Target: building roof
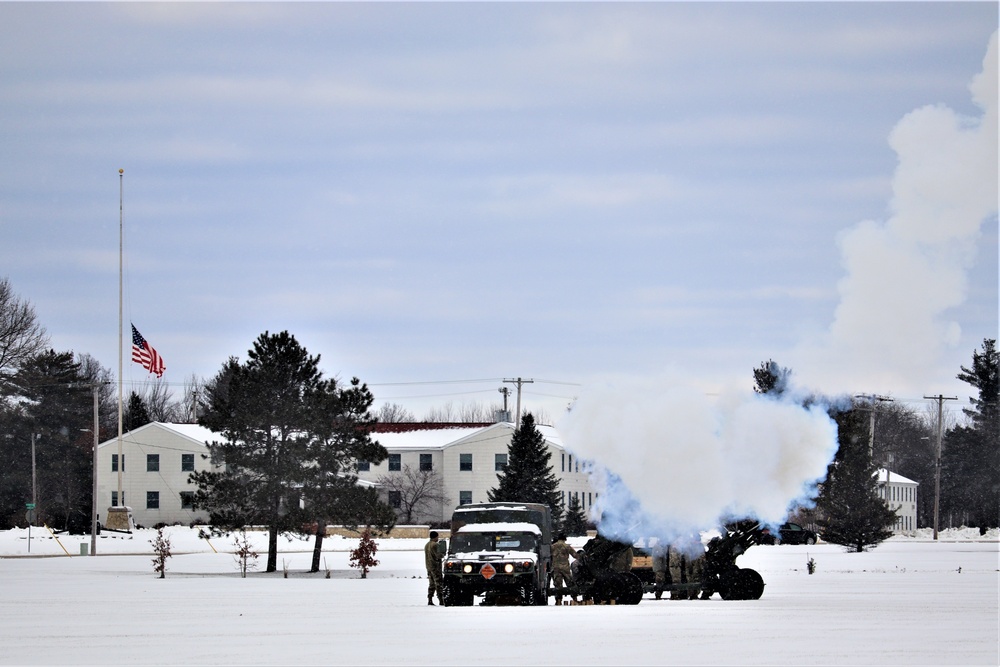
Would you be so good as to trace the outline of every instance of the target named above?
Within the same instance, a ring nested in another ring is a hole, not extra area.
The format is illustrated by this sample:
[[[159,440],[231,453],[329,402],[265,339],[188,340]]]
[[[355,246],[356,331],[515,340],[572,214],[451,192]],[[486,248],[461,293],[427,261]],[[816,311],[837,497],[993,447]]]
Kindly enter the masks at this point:
[[[514,431],[514,425],[509,422],[499,422],[487,425],[476,424],[426,423],[399,424],[392,432],[375,432],[372,437],[388,450],[442,450],[474,436],[477,436],[489,431],[497,431],[497,437],[505,438]],[[537,426],[538,430],[550,445],[563,449],[562,441],[554,428],[550,426]]]
[[[142,434],[146,431],[152,429],[161,429],[173,432],[180,436],[197,443],[206,445],[210,442],[223,439],[221,435],[196,424],[186,424],[151,422],[122,434],[123,441],[142,444]],[[99,448],[110,444],[117,443],[117,435],[99,444]]]
[[[888,477],[888,482],[893,483],[919,485],[919,483],[915,481],[902,476],[896,473],[879,467],[878,472],[878,483],[885,483]]]

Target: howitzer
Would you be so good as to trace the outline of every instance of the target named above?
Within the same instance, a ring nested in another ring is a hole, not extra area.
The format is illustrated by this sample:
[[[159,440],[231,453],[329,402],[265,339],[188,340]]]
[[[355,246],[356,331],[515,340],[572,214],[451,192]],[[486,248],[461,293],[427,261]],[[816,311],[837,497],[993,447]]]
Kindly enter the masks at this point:
[[[563,594],[580,595],[583,600],[592,600],[597,604],[609,603],[634,605],[639,603],[643,595],[642,581],[628,570],[628,565],[624,563],[630,554],[631,544],[610,540],[599,535],[587,542],[578,556],[579,564],[572,587],[567,589],[552,589],[553,594]]]
[[[736,559],[752,546],[761,543],[763,536],[759,523],[751,520],[745,520],[726,526],[722,535],[711,540],[708,545],[704,563],[702,587],[703,593],[706,597],[718,592],[724,600],[742,600],[759,599],[762,595],[765,585],[759,573],[749,568],[741,568],[736,565]]]

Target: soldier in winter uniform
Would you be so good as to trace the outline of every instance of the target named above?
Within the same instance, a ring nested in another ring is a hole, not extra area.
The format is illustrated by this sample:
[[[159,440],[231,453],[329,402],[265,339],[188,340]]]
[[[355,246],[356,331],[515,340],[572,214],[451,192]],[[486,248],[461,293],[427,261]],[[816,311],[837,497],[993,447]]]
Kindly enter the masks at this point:
[[[553,583],[555,587],[573,586],[573,579],[569,559],[571,555],[575,559],[577,558],[575,550],[566,543],[566,534],[560,533],[557,538],[556,542],[551,545],[552,567]],[[562,596],[561,592],[557,592],[555,605],[562,605]],[[576,601],[575,593],[571,598]]]
[[[428,605],[434,606],[433,597],[437,595],[439,603],[443,604],[442,591],[442,565],[443,557],[438,548],[439,538],[437,531],[431,531],[429,534],[429,540],[424,549],[425,555],[425,564],[427,572],[428,582]]]
[[[654,574],[655,590],[655,599],[661,599],[663,590],[665,585],[668,568],[668,550],[665,544],[658,542],[652,551],[652,569]]]

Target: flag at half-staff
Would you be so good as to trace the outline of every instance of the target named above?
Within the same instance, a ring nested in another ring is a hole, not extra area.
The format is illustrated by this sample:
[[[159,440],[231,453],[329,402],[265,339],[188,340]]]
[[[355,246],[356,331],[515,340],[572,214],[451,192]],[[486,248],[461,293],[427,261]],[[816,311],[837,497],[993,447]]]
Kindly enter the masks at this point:
[[[132,328],[132,361],[138,363],[158,377],[162,377],[165,370],[165,365],[162,358],[138,331],[133,323]]]

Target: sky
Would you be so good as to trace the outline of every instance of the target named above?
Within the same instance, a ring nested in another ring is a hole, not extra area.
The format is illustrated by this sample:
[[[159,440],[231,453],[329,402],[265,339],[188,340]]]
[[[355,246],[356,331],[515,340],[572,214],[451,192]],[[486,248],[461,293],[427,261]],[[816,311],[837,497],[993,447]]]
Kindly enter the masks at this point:
[[[428,406],[499,401],[504,379],[525,378],[523,402],[555,416],[584,389],[627,377],[632,388],[679,376],[705,393],[752,381],[752,369],[769,358],[791,368],[798,383],[821,392],[876,393],[913,401],[938,393],[966,399],[973,391],[954,377],[998,326],[996,3],[308,3],[302,4],[0,3],[0,273],[33,306],[55,349],[91,354],[117,375],[119,221],[124,220],[124,327],[132,321],[166,361],[165,381],[178,393],[190,377],[211,378],[230,355],[244,358],[258,334],[288,330],[314,355],[327,375],[362,378],[381,402],[397,402],[420,415]],[[124,380],[139,389],[149,376],[125,351]]]

